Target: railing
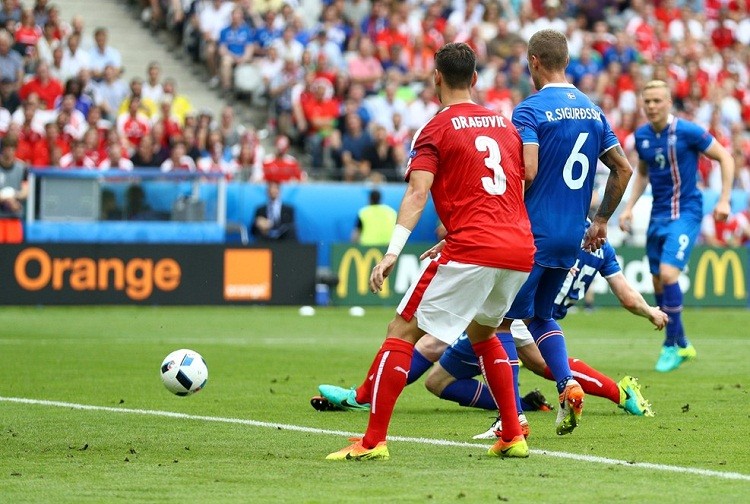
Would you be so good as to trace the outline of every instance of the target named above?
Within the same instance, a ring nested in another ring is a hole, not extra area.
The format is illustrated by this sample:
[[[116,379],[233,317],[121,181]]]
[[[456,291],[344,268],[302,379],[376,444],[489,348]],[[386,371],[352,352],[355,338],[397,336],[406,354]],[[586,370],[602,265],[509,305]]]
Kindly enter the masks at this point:
[[[69,201],[77,196],[75,184],[53,188],[45,192],[45,181],[50,180],[79,181],[84,182],[83,191],[91,191],[91,200],[83,203],[90,203],[89,215],[81,215],[76,219],[77,216],[57,218],[50,214],[46,220],[100,220],[97,212],[101,207],[101,189],[108,183],[128,184],[133,185],[145,181],[190,182],[191,188],[189,196],[194,201],[200,200],[200,186],[202,182],[217,182],[215,223],[222,227],[226,227],[226,180],[223,174],[217,173],[185,172],[179,171],[163,172],[152,169],[120,170],[66,170],[53,168],[43,169],[36,168],[29,170],[29,192],[26,215],[26,224],[32,224],[38,220],[37,209],[43,210],[49,202],[41,201],[37,202],[37,183],[41,197],[56,198],[62,209],[66,206],[73,209],[78,201]]]

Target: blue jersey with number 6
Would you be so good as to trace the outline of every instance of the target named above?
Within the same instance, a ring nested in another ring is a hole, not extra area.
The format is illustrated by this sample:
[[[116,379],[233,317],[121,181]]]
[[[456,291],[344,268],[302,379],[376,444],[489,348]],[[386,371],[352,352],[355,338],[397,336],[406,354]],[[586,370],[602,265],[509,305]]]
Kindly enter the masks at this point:
[[[514,109],[512,120],[525,144],[537,144],[539,148],[538,173],[526,193],[525,199],[537,250],[534,261],[541,266],[569,268],[574,264],[580,247],[593,190],[594,177],[599,156],[609,149],[618,145],[618,141],[603,113],[590,99],[571,84],[548,84],[537,93],[528,97]]]
[[[576,274],[570,273],[565,279],[556,299],[555,299],[552,317],[556,320],[564,319],[568,309],[579,301],[590,287],[598,272],[606,279],[622,270],[616,258],[616,251],[607,241],[602,248],[593,252],[580,250],[575,264]]]

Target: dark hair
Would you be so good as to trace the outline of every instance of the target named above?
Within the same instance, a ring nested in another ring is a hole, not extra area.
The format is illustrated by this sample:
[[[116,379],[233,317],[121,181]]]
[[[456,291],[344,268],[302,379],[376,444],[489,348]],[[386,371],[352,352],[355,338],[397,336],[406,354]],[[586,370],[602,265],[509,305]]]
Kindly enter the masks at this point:
[[[473,75],[476,69],[476,56],[473,50],[465,43],[448,43],[439,49],[435,56],[435,63],[436,69],[440,72],[447,87],[455,89],[470,88],[471,86]]]
[[[543,29],[533,34],[529,41],[528,48],[528,57],[536,56],[544,68],[551,71],[555,71],[564,70],[567,66],[569,54],[567,40],[564,34],[558,31],[551,29]]]
[[[382,194],[379,190],[375,189],[374,189],[370,192],[369,197],[369,201],[371,205],[375,205],[380,204],[382,196]]]

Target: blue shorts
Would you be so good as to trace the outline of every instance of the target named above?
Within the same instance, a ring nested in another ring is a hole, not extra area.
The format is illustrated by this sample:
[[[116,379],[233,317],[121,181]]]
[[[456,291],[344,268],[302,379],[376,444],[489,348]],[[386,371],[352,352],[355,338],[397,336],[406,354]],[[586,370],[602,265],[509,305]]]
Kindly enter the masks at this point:
[[[457,379],[462,379],[473,378],[481,373],[477,359],[470,341],[467,335],[464,333],[448,347],[439,360],[439,364],[452,376]]]
[[[555,300],[570,269],[545,267],[535,263],[528,278],[521,288],[505,317],[511,319],[519,320],[537,317],[544,320],[551,319]]]
[[[702,219],[699,215],[683,214],[679,219],[673,220],[667,218],[663,219],[652,219],[649,225],[647,233],[646,252],[649,262],[650,271],[652,275],[658,275],[660,264],[667,264],[683,270],[687,264],[693,247],[699,234]]]

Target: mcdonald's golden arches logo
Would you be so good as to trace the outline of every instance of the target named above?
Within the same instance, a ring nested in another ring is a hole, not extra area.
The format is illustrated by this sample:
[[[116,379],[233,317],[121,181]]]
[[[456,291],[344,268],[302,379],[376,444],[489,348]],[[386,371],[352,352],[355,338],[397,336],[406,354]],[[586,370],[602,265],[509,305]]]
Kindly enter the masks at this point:
[[[376,248],[370,248],[363,251],[357,248],[352,247],[347,249],[342,256],[338,271],[339,283],[336,291],[338,298],[345,298],[348,293],[351,269],[352,263],[355,266],[354,271],[356,283],[356,292],[360,295],[366,295],[369,291],[369,281],[372,268],[383,259],[383,252]],[[377,294],[383,298],[387,298],[390,294],[389,282],[386,278],[381,291]]]
[[[747,295],[745,283],[745,273],[741,258],[734,250],[727,250],[719,251],[707,248],[702,254],[698,260],[695,272],[694,289],[694,299],[702,299],[706,297],[706,286],[708,269],[710,265],[713,278],[713,294],[720,297],[725,295],[729,270],[731,266],[733,285],[733,298],[738,299],[745,299]]]

